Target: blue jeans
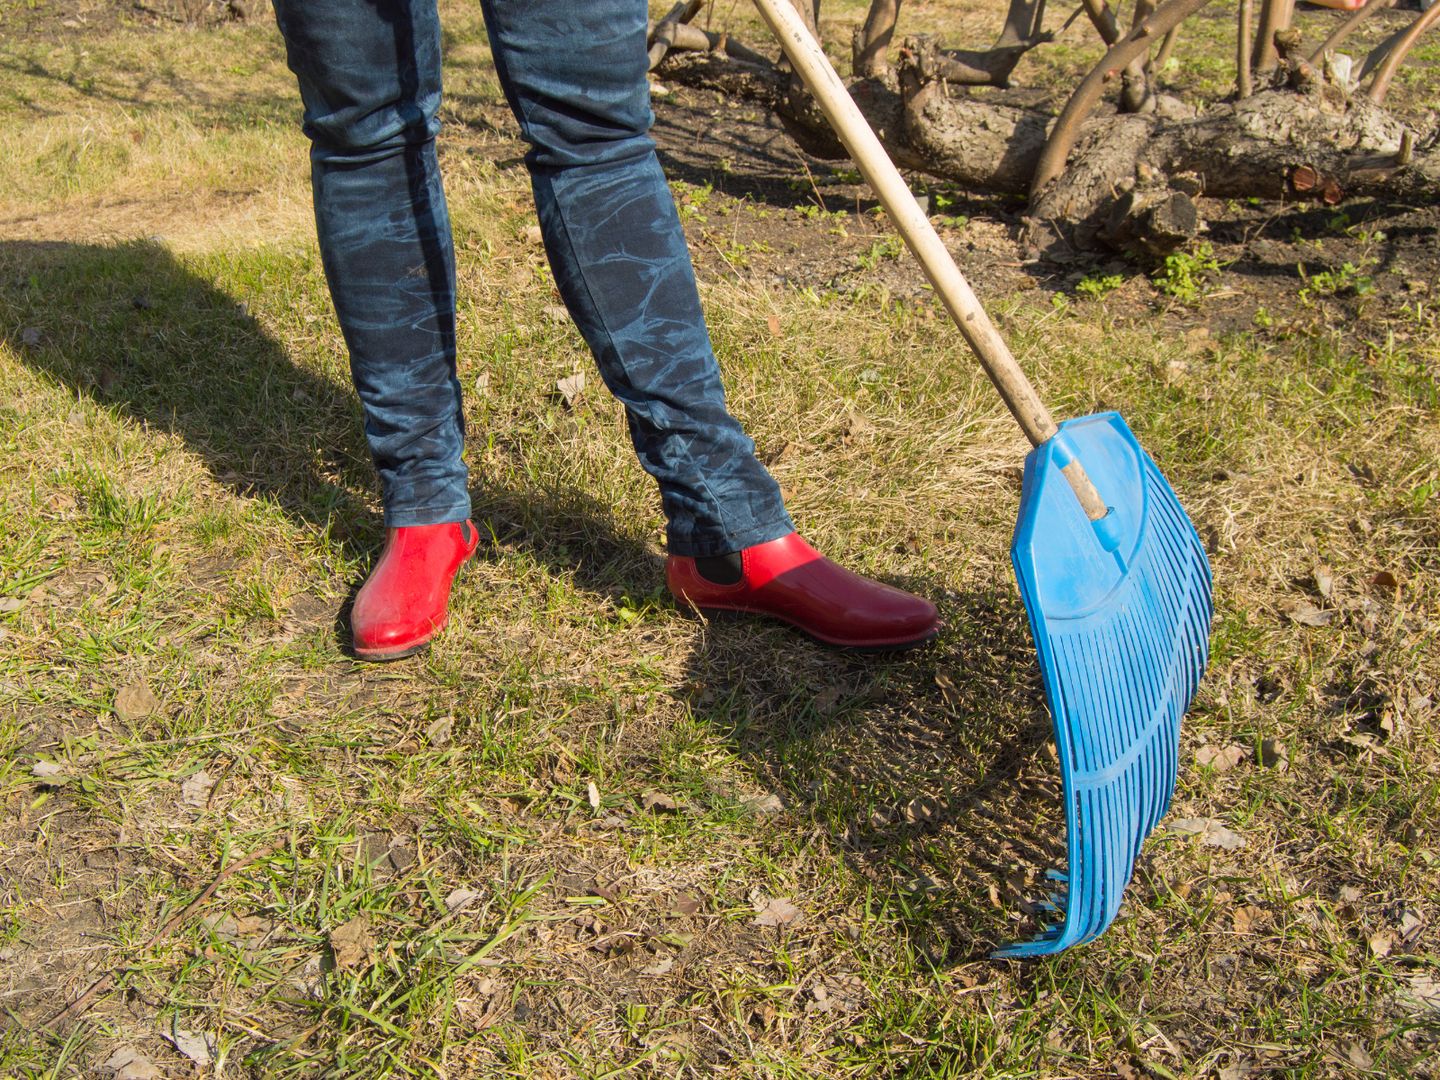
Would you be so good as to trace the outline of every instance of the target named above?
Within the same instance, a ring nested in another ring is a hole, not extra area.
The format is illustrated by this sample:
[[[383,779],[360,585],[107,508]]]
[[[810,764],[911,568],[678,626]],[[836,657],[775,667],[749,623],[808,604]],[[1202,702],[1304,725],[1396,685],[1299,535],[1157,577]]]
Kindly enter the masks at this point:
[[[530,149],[526,157],[545,245],[558,290],[597,361],[602,380],[624,405],[639,462],[659,483],[673,554],[711,557],[782,536],[793,530],[775,482],[755,457],[753,443],[726,409],[720,374],[704,322],[685,239],[652,140],[646,65],[645,0],[481,0],[500,82]],[[365,414],[365,431],[382,485],[387,526],[405,526],[460,520],[470,515],[460,389],[455,368],[455,276],[452,238],[435,150],[441,87],[440,26],[434,0],[276,0],[276,14],[305,105],[304,128],[312,143],[312,182],[322,259]]]

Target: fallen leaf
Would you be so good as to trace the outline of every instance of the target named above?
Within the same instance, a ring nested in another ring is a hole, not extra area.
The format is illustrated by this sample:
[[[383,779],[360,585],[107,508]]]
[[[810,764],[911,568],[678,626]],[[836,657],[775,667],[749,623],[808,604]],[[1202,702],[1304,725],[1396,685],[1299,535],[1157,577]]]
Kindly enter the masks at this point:
[[[598,810],[601,804],[601,800],[597,785],[593,781],[587,782],[587,797],[589,804],[593,809]]]
[[[538,224],[528,224],[522,231],[522,235],[526,242],[533,244],[543,244],[543,232]]]
[[[1374,1064],[1373,1058],[1358,1042],[1349,1044],[1346,1051],[1346,1057],[1349,1062],[1356,1067],[1363,1070],[1370,1070]]]
[[[645,791],[640,798],[643,809],[673,812],[680,809],[680,804],[671,796],[655,791]]]
[[[942,696],[947,706],[954,708],[960,704],[961,696],[954,679],[946,671],[936,671],[934,678],[936,683],[942,692]]]
[[[1359,901],[1362,896],[1361,890],[1353,886],[1342,886],[1338,892],[1338,897],[1341,902],[1354,904]]]
[[[828,715],[832,713],[840,702],[843,696],[843,690],[837,686],[829,686],[817,693],[812,700],[812,705],[816,712],[822,715]]]
[[[771,793],[761,797],[749,799],[742,804],[745,809],[752,813],[764,815],[778,814],[784,812],[784,805],[778,795]]]
[[[849,441],[873,432],[875,427],[864,415],[852,410],[847,413],[842,432],[843,439]]]
[[[618,887],[604,885],[596,881],[588,887],[588,894],[605,900],[611,903],[616,903],[620,901],[622,894]]]
[[[1210,766],[1217,772],[1225,772],[1239,764],[1247,755],[1246,749],[1236,744],[1220,747],[1208,744],[1198,749],[1196,753],[1197,764]]]
[[[488,393],[491,380],[491,375],[487,372],[482,372],[476,376],[474,383],[474,389],[477,394],[482,396]]]
[[[1299,624],[1314,627],[1321,627],[1328,626],[1333,620],[1336,613],[1331,610],[1323,610],[1304,600],[1293,600],[1281,604],[1280,609],[1288,618]]]
[[[912,823],[928,822],[936,819],[943,808],[940,800],[932,797],[919,796],[907,803],[902,809],[902,815],[907,822]]]
[[[864,985],[858,976],[850,974],[837,974],[824,977],[811,988],[812,1001],[806,1003],[805,1012],[854,1012],[864,1004],[866,994]]]
[[[35,327],[27,327],[22,329],[21,334],[21,341],[24,346],[30,347],[34,347],[39,345],[42,339],[42,334],[39,328]]]
[[[56,763],[47,761],[38,761],[32,766],[31,773],[40,783],[42,787],[51,788],[59,788],[70,782],[73,777],[64,771],[64,767]]]
[[[566,407],[573,407],[583,392],[585,385],[585,377],[583,372],[578,372],[565,378],[558,380],[555,385],[557,391]]]
[[[361,913],[331,931],[328,938],[336,969],[343,971],[367,960],[373,954],[374,944],[369,932],[367,917]]]
[[[752,924],[759,926],[785,926],[798,924],[803,921],[803,912],[788,899],[780,898],[762,898],[754,904],[757,913]]]
[[[685,916],[692,916],[701,912],[702,904],[698,899],[687,893],[682,892],[675,895],[670,904],[670,912]]]
[[[767,317],[767,326],[772,336],[780,337],[782,332],[779,317],[773,314]]]
[[[1426,972],[1410,976],[1408,988],[1408,995],[1416,1004],[1440,1012],[1440,982]]]
[[[1167,826],[1171,831],[1187,835],[1199,835],[1202,844],[1227,850],[1235,850],[1241,848],[1246,844],[1244,838],[1233,832],[1216,819],[1210,818],[1183,818],[1172,820]]]
[[[137,682],[122,688],[116,695],[113,708],[116,714],[123,722],[132,723],[151,716],[159,710],[161,704],[145,683]]]
[[[1323,598],[1330,598],[1333,592],[1334,584],[1334,578],[1333,571],[1324,564],[1317,564],[1311,575],[1317,592]]]
[[[1389,955],[1393,950],[1395,939],[1394,935],[1388,931],[1380,931],[1369,937],[1367,943],[1371,953],[1379,959]]]
[[[433,746],[444,746],[450,742],[453,733],[454,717],[446,715],[437,719],[427,726],[425,733],[428,742]]]
[[[0,597],[0,614],[12,613],[21,609],[26,602],[26,598],[16,597]]]
[[[205,770],[201,769],[187,777],[181,785],[181,791],[182,801],[187,805],[198,807],[205,806],[214,787],[216,782]]]
[[[162,1030],[161,1035],[172,1043],[181,1054],[201,1066],[206,1066],[211,1064],[216,1043],[213,1035],[206,1033],[197,1033],[173,1026],[169,1031]]]
[[[482,895],[477,891],[464,888],[456,888],[446,895],[444,903],[447,911],[452,913],[462,910],[470,905]]]
[[[1232,924],[1237,934],[1248,934],[1252,932],[1252,928],[1263,916],[1263,911],[1258,907],[1251,905],[1242,905],[1232,910]]]
[[[240,939],[256,939],[262,937],[273,929],[273,921],[262,916],[240,916],[231,920],[234,934]]]
[[[1399,582],[1395,574],[1387,570],[1381,570],[1371,576],[1370,583],[1375,587],[1393,591],[1399,587]]]
[[[1367,485],[1373,486],[1378,483],[1378,478],[1373,468],[1367,462],[1346,462],[1347,468],[1355,479]]]
[[[674,967],[674,961],[673,957],[665,957],[642,969],[642,974],[655,976],[667,974]]]
[[[146,1057],[133,1047],[123,1047],[115,1051],[103,1064],[103,1067],[113,1071],[114,1080],[158,1080],[164,1076],[163,1072]]]
[[[1401,911],[1398,921],[1398,928],[1400,940],[1403,944],[1409,945],[1414,944],[1419,937],[1425,923],[1413,908],[1406,906]]]
[[[564,323],[570,321],[569,310],[562,305],[552,304],[547,304],[542,307],[541,311],[543,316],[549,321],[557,323]]]

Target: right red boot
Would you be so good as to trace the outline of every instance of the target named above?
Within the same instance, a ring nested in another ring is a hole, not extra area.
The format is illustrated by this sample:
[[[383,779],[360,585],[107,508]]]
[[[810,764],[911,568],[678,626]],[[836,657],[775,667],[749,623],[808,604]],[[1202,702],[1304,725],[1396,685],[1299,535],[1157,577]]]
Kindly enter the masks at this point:
[[[478,534],[472,522],[468,521],[389,529],[384,549],[371,574],[357,594],[351,613],[352,644],[357,658],[373,661],[395,660],[422,651],[445,624],[451,586],[456,573],[478,546]]]

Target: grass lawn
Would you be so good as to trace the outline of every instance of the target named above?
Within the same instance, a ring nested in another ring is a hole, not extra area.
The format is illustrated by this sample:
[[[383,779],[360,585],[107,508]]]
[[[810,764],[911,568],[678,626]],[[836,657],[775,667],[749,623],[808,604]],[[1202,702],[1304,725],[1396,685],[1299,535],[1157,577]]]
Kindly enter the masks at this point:
[[[1064,859],[1059,780],[1039,678],[1008,558],[1025,441],[881,222],[800,182],[786,199],[750,187],[745,158],[675,180],[730,395],[807,536],[840,562],[934,598],[946,624],[933,648],[895,658],[842,655],[760,622],[705,623],[677,612],[663,588],[660,503],[555,293],[534,233],[528,186],[474,5],[448,5],[449,122],[442,149],[460,259],[460,347],[480,554],[458,581],[449,628],[425,657],[383,667],[347,658],[343,612],[383,539],[375,487],[309,217],[306,148],[278,34],[266,18],[206,30],[128,24],[131,14],[5,39],[37,5],[0,0],[0,892],[0,1077],[218,1076],[673,1077],[1294,1077],[1435,1075],[1440,1041],[1440,340],[1434,295],[1435,230],[1387,234],[1377,208],[1255,210],[1286,246],[1272,274],[1218,247],[1156,273],[1134,266],[1033,267],[1002,251],[1013,207],[986,202],[946,226],[963,266],[1011,268],[981,295],[1058,415],[1119,409],[1170,479],[1206,541],[1217,581],[1212,665],[1185,727],[1173,812],[1146,847],[1116,924],[1101,940],[1049,961],[992,962],[989,949],[1035,930],[1046,869]],[[107,972],[114,978],[71,1023],[46,1023]],[[1081,64],[1089,43],[1078,26],[1043,65]],[[656,107],[722,114],[727,105],[685,90]],[[776,269],[792,250],[830,263],[798,281]],[[580,371],[589,383],[567,404],[555,384]],[[1204,54],[1219,72],[1227,43],[1217,31]],[[1408,80],[1414,102],[1434,100],[1437,84]],[[914,16],[926,25],[957,5],[929,3]]]

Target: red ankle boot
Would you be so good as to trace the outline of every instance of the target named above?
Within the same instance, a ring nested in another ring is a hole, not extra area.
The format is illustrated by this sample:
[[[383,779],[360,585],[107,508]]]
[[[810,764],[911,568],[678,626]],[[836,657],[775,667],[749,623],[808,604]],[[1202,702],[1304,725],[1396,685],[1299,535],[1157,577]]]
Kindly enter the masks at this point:
[[[369,578],[358,592],[350,614],[354,654],[363,660],[382,661],[398,659],[422,650],[446,623],[448,600],[454,576],[478,545],[478,534],[471,521],[388,529],[385,547]]]
[[[931,640],[938,632],[938,612],[930,601],[848,571],[824,557],[795,532],[776,540],[750,547],[740,552],[739,580],[729,585],[704,578],[694,558],[673,556],[667,559],[667,585],[679,602],[704,612],[733,611],[763,614],[779,618],[825,644],[864,649],[900,649]]]

